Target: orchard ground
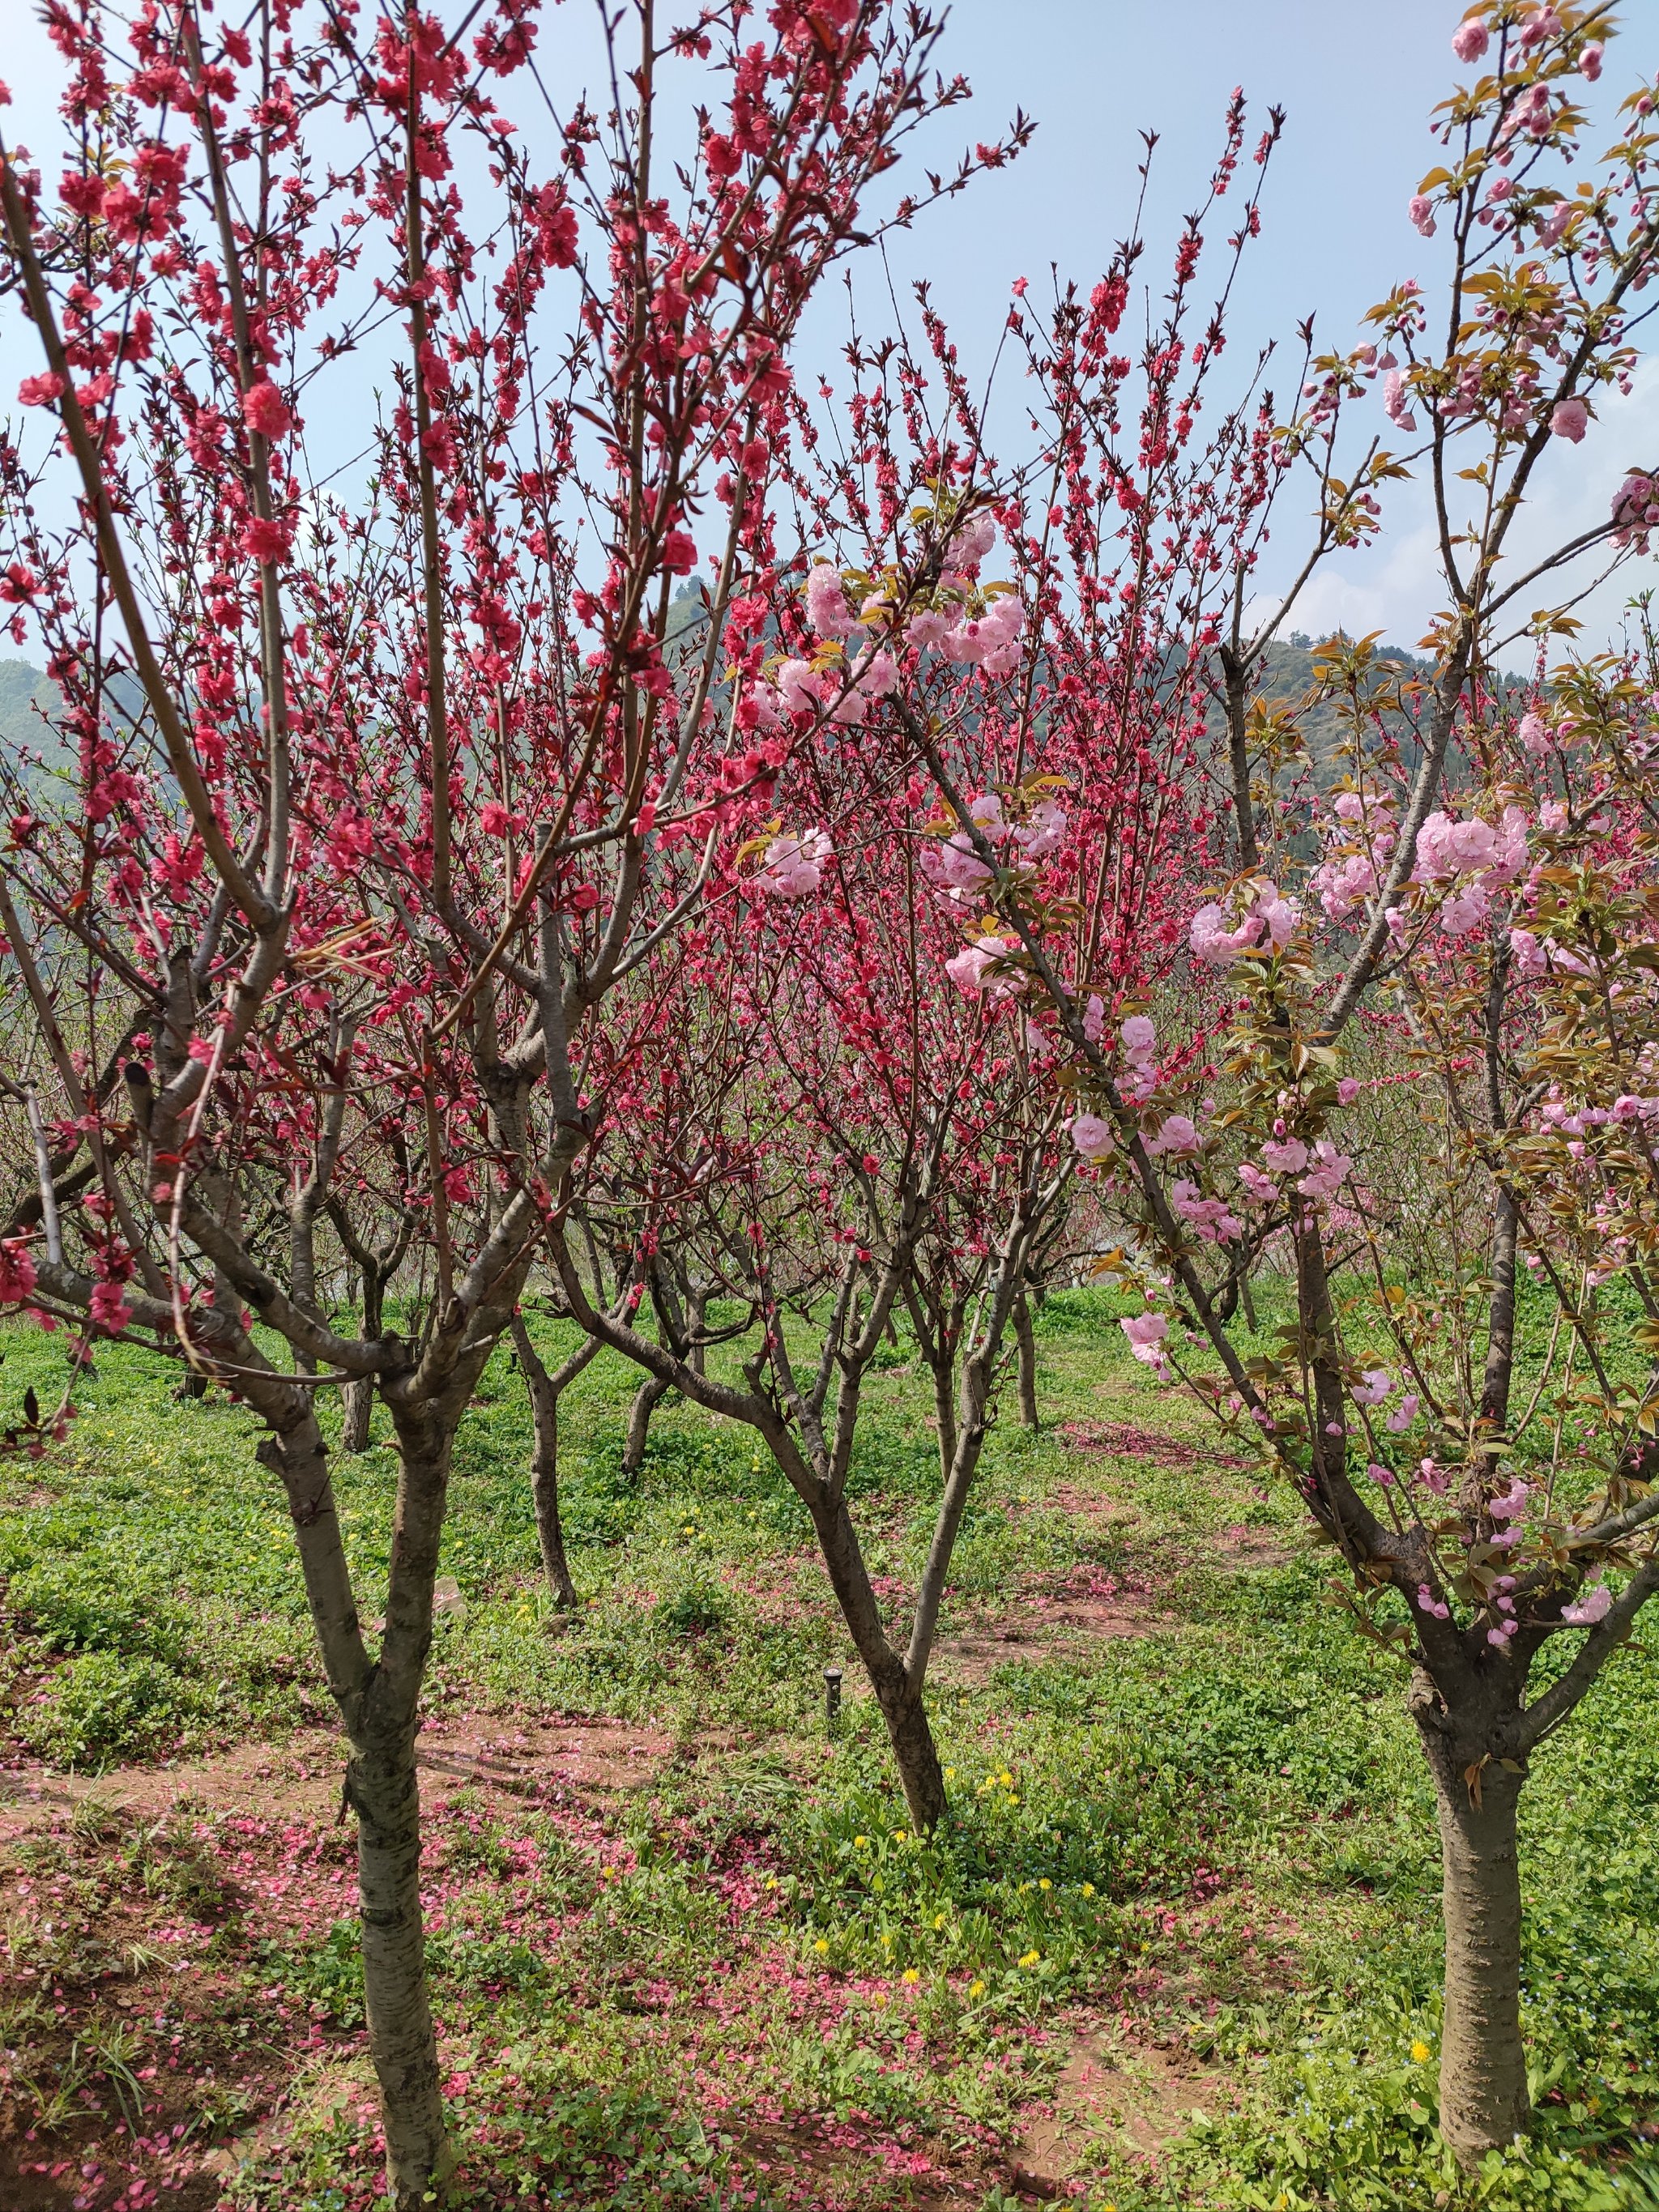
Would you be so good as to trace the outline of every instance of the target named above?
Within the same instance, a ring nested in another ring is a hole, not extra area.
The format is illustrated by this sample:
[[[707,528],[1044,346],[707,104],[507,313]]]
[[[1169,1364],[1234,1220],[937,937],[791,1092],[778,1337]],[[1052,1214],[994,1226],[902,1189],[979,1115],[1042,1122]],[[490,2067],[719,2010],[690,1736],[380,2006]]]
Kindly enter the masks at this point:
[[[564,1620],[538,1587],[524,1388],[499,1354],[461,1439],[422,1745],[431,1961],[465,2207],[862,2208],[1378,2207],[1659,2207],[1659,1662],[1638,1638],[1547,1753],[1527,1801],[1528,2014],[1540,2120],[1533,2142],[1460,2178],[1437,2140],[1437,1864],[1431,1795],[1391,1663],[1370,1653],[1331,1600],[1332,1555],[1309,1550],[1291,1504],[1217,1451],[1202,1418],[1127,1359],[1108,1294],[1054,1296],[1039,1320],[1042,1434],[1014,1425],[1011,1388],[962,1536],[930,1698],[954,1795],[949,1829],[927,1842],[910,1834],[881,1728],[824,1584],[804,1510],[743,1432],[669,1401],[637,1483],[618,1471],[633,1373],[602,1357],[565,1401],[565,1512],[583,1611]],[[252,1425],[222,1400],[180,1400],[170,1364],[119,1347],[103,1352],[64,1458],[6,1470],[0,1534],[5,1771],[0,1778],[0,2199],[8,2208],[225,2207],[368,2212],[379,2173],[340,1765],[278,1490],[254,1465]],[[877,1382],[854,1481],[883,1589],[901,1600],[930,1533],[939,1479],[922,1376],[899,1340]],[[355,1571],[374,1589],[389,1532],[393,1458],[385,1442],[335,1468]],[[4,1335],[0,1405],[62,1387],[59,1341],[25,1328]],[[844,1717],[827,1741],[823,1668],[845,1668]]]

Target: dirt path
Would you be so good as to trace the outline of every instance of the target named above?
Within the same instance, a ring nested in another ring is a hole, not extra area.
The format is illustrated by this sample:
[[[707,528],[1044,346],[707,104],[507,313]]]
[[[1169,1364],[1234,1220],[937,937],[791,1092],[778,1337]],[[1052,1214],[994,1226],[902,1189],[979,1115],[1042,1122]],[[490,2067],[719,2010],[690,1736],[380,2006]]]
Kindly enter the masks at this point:
[[[77,1809],[103,1808],[135,1820],[155,1822],[186,1803],[214,1810],[257,1811],[262,1818],[286,1817],[326,1826],[338,1812],[345,1753],[337,1730],[306,1729],[280,1744],[250,1742],[200,1759],[145,1767],[119,1768],[98,1777],[67,1775],[41,1767],[0,1771],[0,1848],[76,1817]],[[663,1732],[612,1719],[584,1717],[517,1723],[513,1717],[471,1715],[453,1722],[441,1717],[423,1727],[416,1752],[426,1802],[439,1806],[462,1788],[520,1796],[535,1792],[544,1803],[611,1802],[650,1785],[661,1775],[674,1751]]]

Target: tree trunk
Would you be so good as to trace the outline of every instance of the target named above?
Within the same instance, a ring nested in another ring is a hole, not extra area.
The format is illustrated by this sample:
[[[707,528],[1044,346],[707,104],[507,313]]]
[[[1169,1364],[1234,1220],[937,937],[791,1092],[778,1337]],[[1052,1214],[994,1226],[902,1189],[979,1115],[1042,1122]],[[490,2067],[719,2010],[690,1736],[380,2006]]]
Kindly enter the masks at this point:
[[[593,1355],[598,1341],[591,1339],[555,1373],[550,1373],[538,1355],[522,1316],[514,1316],[509,1331],[526,1378],[532,1405],[533,1433],[531,1480],[539,1548],[545,1577],[560,1611],[577,1610],[580,1601],[568,1568],[562,1533],[558,1484],[558,1406],[563,1389]]]
[[[1023,1292],[1015,1304],[1012,1316],[1018,1346],[1018,1397],[1021,1422],[1027,1429],[1036,1431],[1041,1428],[1036,1395],[1036,1355],[1034,1327],[1027,1297]]]
[[[623,1473],[630,1477],[637,1476],[641,1468],[648,1439],[649,1425],[655,1409],[667,1394],[669,1384],[653,1376],[643,1381],[632,1402],[622,1463]]]
[[[853,1525],[842,1498],[830,1503],[809,1500],[830,1583],[882,1712],[913,1821],[918,1832],[928,1832],[943,1821],[948,1809],[944,1778],[919,1681],[888,1641]]]
[[[920,1833],[930,1832],[942,1822],[949,1811],[943,1772],[921,1690],[912,1687],[901,1666],[893,1675],[873,1681],[914,1826]]]
[[[1461,2163],[1474,2166],[1488,2150],[1505,2145],[1527,2129],[1529,2115],[1526,2058],[1520,2027],[1521,1909],[1516,1815],[1522,1777],[1490,1761],[1480,1771],[1478,1804],[1462,1775],[1447,1771],[1431,1757],[1436,1771],[1442,1850],[1445,1948],[1444,2008],[1440,2073],[1442,2132]]]
[[[560,1610],[576,1610],[580,1601],[569,1570],[563,1541],[558,1488],[558,1399],[549,1388],[544,1369],[538,1379],[532,1374],[530,1382],[534,1432],[531,1474],[532,1498],[539,1548],[545,1577]]]
[[[367,1449],[369,1440],[371,1414],[374,1402],[374,1385],[371,1378],[350,1379],[342,1387],[342,1425],[341,1449],[345,1454],[358,1455]]]
[[[370,2052],[381,2090],[389,2177],[398,2212],[412,2212],[447,2176],[451,2162],[441,2101],[435,2039],[426,1984],[419,1876],[420,1813],[412,1721],[386,1745],[356,1750],[348,1764],[345,1796],[357,1817],[361,1935]]]
[[[344,1795],[358,1821],[359,1912],[370,2049],[381,2092],[388,2160],[397,2212],[412,2212],[446,2177],[448,2161],[435,2039],[426,1988],[419,1881],[420,1808],[414,1756],[419,1689],[431,1632],[431,1595],[447,1469],[447,1449],[418,1462],[405,1452],[387,1597],[387,1626],[378,1661],[365,1649],[328,1469],[328,1454],[308,1395],[297,1419],[266,1438],[257,1456],[281,1476],[286,1492],[320,1653],[349,1743]]]
[[[372,1378],[348,1381],[342,1389],[342,1451],[358,1455],[368,1448],[375,1386]],[[384,1330],[384,1299],[392,1269],[365,1252],[362,1272],[362,1293],[364,1338],[373,1340],[380,1337]]]

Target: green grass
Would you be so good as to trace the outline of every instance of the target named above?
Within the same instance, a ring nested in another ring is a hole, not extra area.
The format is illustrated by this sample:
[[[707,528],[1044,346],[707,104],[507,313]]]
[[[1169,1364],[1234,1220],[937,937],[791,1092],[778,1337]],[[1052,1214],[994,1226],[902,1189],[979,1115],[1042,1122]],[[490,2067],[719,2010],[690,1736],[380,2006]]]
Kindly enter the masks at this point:
[[[443,1909],[432,1961],[473,2202],[644,2206],[905,2202],[900,2157],[921,2154],[982,2177],[986,2205],[1013,2203],[992,2177],[1063,2065],[1074,2026],[1127,2017],[1153,2024],[1238,2086],[1241,2110],[1186,2131],[1156,2180],[1107,2143],[1083,2151],[1077,2202],[1091,2206],[1513,2208],[1659,2206],[1659,2158],[1647,2147],[1659,2100],[1659,1741],[1653,1656],[1628,1649],[1540,1764],[1524,1803],[1528,2009],[1541,2117],[1534,2140],[1473,2179],[1453,2175],[1434,2136],[1434,2066],[1438,1948],[1432,1806],[1394,1675],[1332,1603],[1330,1556],[1303,1547],[1289,1503],[1219,1462],[1079,1452],[1056,1425],[1115,1421],[1202,1443],[1202,1418],[1125,1359],[1110,1299],[1081,1292],[1052,1301],[1040,1325],[1045,1434],[997,1426],[961,1544],[943,1632],[986,1613],[1018,1619],[1102,1574],[1133,1582],[1162,1627],[1064,1653],[1028,1644],[986,1681],[941,1674],[931,1698],[954,1798],[951,1827],[924,1843],[911,1836],[872,1705],[853,1695],[836,1744],[823,1741],[822,1666],[852,1662],[798,1503],[745,1433],[670,1402],[637,1484],[619,1474],[630,1372],[596,1360],[566,1401],[564,1500],[582,1616],[559,1625],[542,1601],[527,1487],[528,1408],[504,1358],[492,1366],[459,1447],[443,1563],[467,1603],[438,1626],[429,1702],[444,1708],[612,1715],[659,1729],[689,1754],[604,1821],[466,1803],[433,1840]],[[0,1657],[17,1753],[84,1769],[202,1753],[328,1715],[277,1490],[234,1407],[174,1399],[175,1370],[133,1350],[106,1350],[62,1459],[4,1471]],[[213,1921],[244,2035],[271,1990],[337,2052],[354,2050],[362,2004],[346,1900],[337,1884],[305,1932],[285,1935],[240,1905]],[[872,1570],[897,1597],[925,1549],[939,1485],[919,1377],[901,1358],[873,1379],[854,1489]],[[362,2114],[313,2098],[284,2163],[245,2178],[249,2201],[330,2212],[368,2203]],[[334,1468],[365,1613],[379,1610],[395,1470],[385,1446]],[[124,1897],[167,1892],[163,1846],[92,1859],[64,1845],[88,1928]],[[61,1375],[52,1340],[21,1329],[5,1335],[0,1407]],[[801,2199],[769,2142],[841,2142],[846,2175]],[[1285,1539],[1286,1562],[1265,1566],[1226,1534],[1243,1527]],[[192,1847],[204,1864],[236,1839],[216,1815]],[[303,1865],[335,1867],[347,1833],[330,1832]],[[1064,1503],[1091,1491],[1112,1501],[1109,1523]]]

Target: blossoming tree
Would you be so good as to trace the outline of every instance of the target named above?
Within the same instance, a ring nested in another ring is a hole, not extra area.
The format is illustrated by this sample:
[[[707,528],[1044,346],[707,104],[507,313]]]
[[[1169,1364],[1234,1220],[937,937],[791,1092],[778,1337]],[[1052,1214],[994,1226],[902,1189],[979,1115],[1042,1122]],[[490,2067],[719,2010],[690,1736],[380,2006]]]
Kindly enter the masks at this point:
[[[1117,1273],[1146,1292],[1146,1310],[1122,1324],[1134,1357],[1188,1389],[1277,1464],[1345,1565],[1340,1587],[1360,1626],[1408,1668],[1408,1702],[1439,1802],[1446,1940],[1440,2124],[1454,2150],[1472,2162],[1526,2125],[1516,1811],[1530,1761],[1573,1713],[1659,1583],[1653,1237],[1659,1190],[1650,1138],[1656,1028],[1650,695],[1620,662],[1544,669],[1583,578],[1644,548],[1659,506],[1648,471],[1632,472],[1603,523],[1545,551],[1521,551],[1519,520],[1548,456],[1587,437],[1601,398],[1630,382],[1642,293],[1656,264],[1650,87],[1628,103],[1629,125],[1601,173],[1577,182],[1582,84],[1601,74],[1607,11],[1495,2],[1464,18],[1455,52],[1482,72],[1443,110],[1447,155],[1411,203],[1419,229],[1451,231],[1454,264],[1441,337],[1415,286],[1401,286],[1373,313],[1379,343],[1318,362],[1303,414],[1276,434],[1290,452],[1373,384],[1431,486],[1447,607],[1434,623],[1431,678],[1385,687],[1368,648],[1330,647],[1328,677],[1352,709],[1322,790],[1284,731],[1255,757],[1232,745],[1231,872],[1192,898],[1188,966],[1152,998],[1120,1000],[1109,1037],[1092,1038],[1064,946],[1017,871],[993,879],[1005,960],[1042,987],[1062,1019],[1080,1090],[1073,1135],[1127,1231]],[[1577,1394],[1550,1395],[1550,1363],[1522,1363],[1517,1283],[1530,1275],[1553,1333],[1582,1362]],[[1287,1285],[1291,1316],[1262,1349],[1231,1294],[1249,1275]],[[1401,1269],[1409,1153],[1423,1178],[1413,1280]],[[1495,670],[1518,648],[1537,658],[1530,698],[1517,703]],[[946,777],[960,832],[990,871],[999,857]],[[1401,1131],[1405,1097],[1432,1100],[1433,1150]]]
[[[93,1339],[118,1333],[173,1352],[250,1408],[289,1505],[319,1651],[348,1742],[368,2019],[396,2203],[427,2203],[449,2158],[422,1960],[415,1741],[454,1437],[483,1367],[509,1324],[561,1183],[606,1110],[586,1070],[612,994],[699,906],[713,840],[686,824],[778,769],[717,712],[714,647],[683,664],[666,651],[668,605],[704,540],[716,621],[752,568],[800,313],[909,129],[957,91],[923,75],[936,27],[872,0],[778,0],[758,37],[736,3],[665,29],[647,0],[611,18],[614,98],[519,131],[501,106],[537,37],[531,0],[454,16],[259,2],[240,24],[169,0],[130,17],[96,4],[52,15],[64,73],[63,154],[48,184],[21,147],[0,149],[4,276],[38,350],[0,449],[1,586],[15,637],[40,637],[64,702],[42,768],[13,775],[0,884],[8,976],[27,1018],[14,1180],[29,1186],[4,1241],[0,1298]],[[392,1419],[401,1461],[382,1631],[368,1630],[343,1546],[317,1394],[370,1384]],[[361,1334],[336,1329],[321,1291],[331,1227],[368,1284]],[[673,102],[700,118],[690,159],[671,170],[655,144]],[[408,1228],[394,1302],[384,1265]]]
[[[564,1297],[588,1331],[693,1402],[753,1428],[809,1511],[833,1590],[884,1717],[913,1819],[930,1828],[945,1814],[945,1787],[923,1698],[956,1535],[984,1450],[1027,1253],[1041,1228],[1066,1202],[1073,1166],[1058,1103],[1017,1026],[990,1029],[949,976],[958,927],[950,905],[917,912],[917,889],[939,847],[915,826],[921,787],[885,788],[841,727],[831,727],[792,787],[811,825],[789,832],[775,822],[736,846],[721,894],[675,954],[680,972],[665,986],[647,1096],[581,1170],[608,1190],[633,1189],[641,1275],[664,1244],[721,1298],[722,1334],[741,1334],[738,1379],[696,1357],[670,1316],[653,1334],[591,1299],[578,1240],[555,1231]],[[934,1530],[901,1639],[896,1640],[862,1548],[854,1502],[865,1389],[896,1322],[908,1316],[933,1382],[941,1490]],[[847,713],[848,686],[825,681],[829,701]],[[801,719],[821,715],[825,701],[814,688]]]

